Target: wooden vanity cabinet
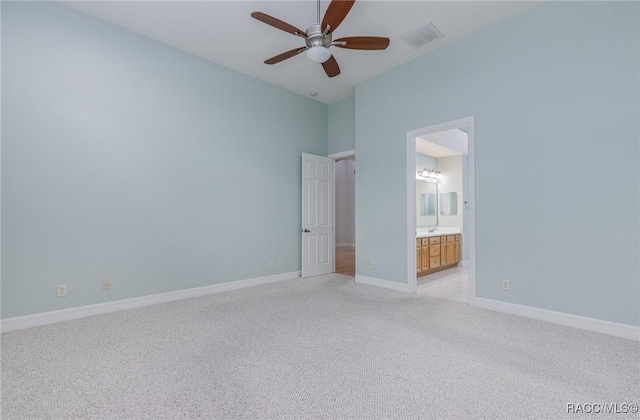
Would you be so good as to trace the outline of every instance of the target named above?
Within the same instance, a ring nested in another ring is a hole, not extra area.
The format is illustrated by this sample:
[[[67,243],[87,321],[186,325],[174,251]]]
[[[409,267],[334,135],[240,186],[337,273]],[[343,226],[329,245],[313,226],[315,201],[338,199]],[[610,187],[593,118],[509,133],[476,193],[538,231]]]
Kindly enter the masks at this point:
[[[427,238],[423,238],[422,240],[421,249],[421,260],[422,270],[424,271],[428,271],[430,266],[429,263],[429,244]]]
[[[416,252],[417,274],[420,276],[456,266],[460,262],[461,254],[460,250],[461,242],[461,234],[450,235],[434,236],[426,238],[418,238],[416,241]]]
[[[416,252],[417,272],[422,273],[428,271],[430,266],[429,261],[430,255],[428,238],[416,239]]]

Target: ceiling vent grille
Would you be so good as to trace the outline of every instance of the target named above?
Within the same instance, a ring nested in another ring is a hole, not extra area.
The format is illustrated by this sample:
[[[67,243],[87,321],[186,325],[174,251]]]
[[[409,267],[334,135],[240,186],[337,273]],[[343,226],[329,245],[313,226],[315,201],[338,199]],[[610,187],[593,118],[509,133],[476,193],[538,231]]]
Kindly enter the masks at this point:
[[[411,47],[415,49],[427,43],[443,38],[442,34],[431,22],[411,30],[401,35],[401,38]]]

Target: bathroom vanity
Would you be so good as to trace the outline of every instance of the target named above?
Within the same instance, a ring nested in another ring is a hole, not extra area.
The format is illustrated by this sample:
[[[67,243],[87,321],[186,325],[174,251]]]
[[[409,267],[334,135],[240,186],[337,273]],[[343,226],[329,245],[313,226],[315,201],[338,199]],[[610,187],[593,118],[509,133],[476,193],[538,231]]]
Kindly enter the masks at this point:
[[[421,276],[456,266],[461,261],[461,234],[457,233],[452,234],[436,233],[418,233],[416,240],[416,248],[417,276]]]
[[[417,176],[416,183],[416,254],[417,276],[423,276],[435,272],[454,267],[461,261],[461,228],[452,226],[451,218],[458,215],[458,197],[457,192],[442,192],[438,181],[422,181]],[[448,219],[444,228],[440,226],[440,219]],[[418,173],[430,172],[427,168]]]

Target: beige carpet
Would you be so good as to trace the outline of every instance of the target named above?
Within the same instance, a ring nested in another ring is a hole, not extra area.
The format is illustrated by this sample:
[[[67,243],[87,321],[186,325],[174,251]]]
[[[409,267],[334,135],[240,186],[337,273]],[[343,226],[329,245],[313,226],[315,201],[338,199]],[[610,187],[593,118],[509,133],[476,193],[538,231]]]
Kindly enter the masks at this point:
[[[567,404],[603,403],[638,403],[640,349],[637,342],[470,307],[461,303],[379,289],[354,283],[351,277],[332,275],[289,281],[2,334],[2,419],[52,418],[141,419],[243,418],[280,419],[396,418],[401,419],[638,418],[637,414],[568,415]]]

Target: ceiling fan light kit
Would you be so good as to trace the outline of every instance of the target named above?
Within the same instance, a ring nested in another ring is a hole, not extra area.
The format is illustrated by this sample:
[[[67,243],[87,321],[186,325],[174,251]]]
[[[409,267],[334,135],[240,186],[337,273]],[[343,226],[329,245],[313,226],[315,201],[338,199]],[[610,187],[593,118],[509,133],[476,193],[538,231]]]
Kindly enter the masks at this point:
[[[347,49],[372,50],[385,50],[389,44],[389,38],[365,36],[340,38],[334,41],[332,39],[332,32],[340,25],[351,9],[356,0],[332,0],[328,7],[322,22],[320,22],[320,0],[317,0],[318,22],[308,27],[306,32],[278,19],[260,12],[253,12],[251,16],[260,21],[281,30],[303,38],[306,46],[291,50],[265,60],[265,64],[272,65],[297,55],[305,51],[308,58],[313,62],[322,64],[326,74],[330,77],[334,77],[340,74],[340,67],[328,48],[334,46]]]
[[[306,50],[306,54],[308,58],[312,61],[316,63],[323,63],[327,61],[331,56],[331,52],[326,47],[320,46],[315,46]]]

